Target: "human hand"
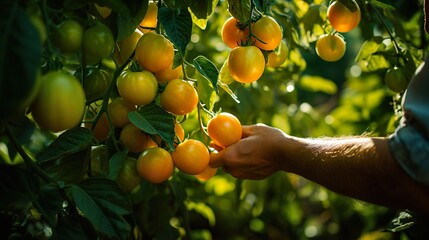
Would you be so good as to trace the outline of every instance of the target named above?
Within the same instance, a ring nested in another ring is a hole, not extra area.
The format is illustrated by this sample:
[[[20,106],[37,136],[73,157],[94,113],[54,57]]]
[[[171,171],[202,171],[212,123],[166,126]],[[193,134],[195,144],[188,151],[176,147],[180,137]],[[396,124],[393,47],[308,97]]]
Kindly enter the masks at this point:
[[[279,129],[267,126],[263,124],[255,124],[257,125],[242,126],[242,139],[230,146],[220,151],[216,154],[211,154],[211,158],[210,163],[211,167],[223,167],[224,171],[229,173],[236,178],[251,179],[257,180],[265,178],[277,171],[284,170],[281,165],[282,161],[285,157],[283,148],[288,136]]]

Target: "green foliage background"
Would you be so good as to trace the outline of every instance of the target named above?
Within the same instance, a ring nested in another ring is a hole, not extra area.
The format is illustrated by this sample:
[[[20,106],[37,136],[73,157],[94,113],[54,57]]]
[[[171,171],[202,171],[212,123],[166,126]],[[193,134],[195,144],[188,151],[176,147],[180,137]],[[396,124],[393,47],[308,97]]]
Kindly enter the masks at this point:
[[[1,228],[1,235],[15,239],[26,235],[36,239],[178,239],[397,239],[403,236],[381,231],[396,214],[392,210],[351,199],[331,192],[294,174],[278,173],[262,181],[237,180],[219,170],[216,176],[205,183],[177,170],[170,181],[155,186],[143,180],[138,191],[125,194],[116,183],[118,172],[127,153],[114,147],[112,142],[100,143],[94,140],[89,129],[75,128],[58,135],[38,129],[20,105],[34,84],[40,56],[45,62],[41,72],[60,67],[76,68],[80,61],[72,56],[70,61],[64,61],[48,42],[42,53],[36,27],[29,21],[39,8],[48,29],[68,15],[84,19],[88,13],[95,15],[93,3],[111,7],[114,13],[103,22],[109,26],[117,40],[121,40],[134,31],[146,12],[148,1],[120,0],[72,1],[7,1],[0,5],[0,23],[4,33],[0,38],[0,133],[2,141],[0,147],[0,218],[5,223]],[[317,37],[332,30],[326,18],[327,1],[274,1],[264,0],[254,1],[259,12],[274,17],[283,28],[284,40],[288,48],[288,59],[278,69],[266,68],[264,75],[256,83],[244,85],[231,81],[224,64],[230,50],[222,41],[220,30],[226,19],[233,15],[239,19],[248,20],[251,1],[225,0],[184,1],[164,0],[159,11],[160,28],[174,44],[177,50],[177,59],[185,60],[187,74],[197,80],[200,99],[208,111],[227,111],[237,116],[243,124],[263,123],[277,127],[289,134],[301,137],[314,137],[356,135],[385,136],[393,132],[397,124],[402,94],[392,93],[384,84],[384,73],[394,66],[402,66],[411,74],[422,60],[428,41],[422,27],[423,18],[419,1],[357,1],[362,11],[362,20],[358,28],[343,35],[347,44],[346,55],[338,62],[328,63],[318,58],[314,50]],[[150,105],[130,115],[130,119],[140,128],[162,136],[173,147],[172,127],[161,125],[172,117],[154,105]],[[200,119],[196,111],[189,114],[183,124],[187,136],[209,142],[200,131]],[[50,19],[46,18],[46,9],[54,13]],[[210,115],[202,115],[202,121],[206,123]]]

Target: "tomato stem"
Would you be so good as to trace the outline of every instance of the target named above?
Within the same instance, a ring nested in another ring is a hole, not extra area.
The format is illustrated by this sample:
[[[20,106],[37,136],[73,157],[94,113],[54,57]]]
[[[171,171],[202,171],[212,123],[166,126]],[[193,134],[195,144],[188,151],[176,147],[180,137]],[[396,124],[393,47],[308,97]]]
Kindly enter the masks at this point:
[[[249,33],[247,37],[247,41],[243,44],[242,42],[241,45],[241,46],[245,46],[254,45],[254,41],[252,41],[252,37],[256,39],[258,41],[264,44],[268,44],[266,42],[262,40],[257,36],[253,34],[252,27],[252,20],[254,15],[260,16],[260,12],[256,9],[255,3],[251,0],[251,5],[249,21],[248,25]]]
[[[397,43],[395,38],[384,20],[382,16],[376,7],[372,4],[368,2],[367,4],[369,4],[374,10],[378,18],[385,29],[389,35],[391,40],[392,40],[395,50],[395,52],[398,54],[396,55],[400,55],[400,49],[398,43]]]
[[[18,142],[18,141],[9,124],[7,124],[5,128],[6,134],[8,137],[13,146],[17,151],[19,154],[23,159],[26,166],[29,170],[33,172],[41,178],[47,183],[56,183],[56,180],[50,176],[38,165],[34,162],[33,161]]]

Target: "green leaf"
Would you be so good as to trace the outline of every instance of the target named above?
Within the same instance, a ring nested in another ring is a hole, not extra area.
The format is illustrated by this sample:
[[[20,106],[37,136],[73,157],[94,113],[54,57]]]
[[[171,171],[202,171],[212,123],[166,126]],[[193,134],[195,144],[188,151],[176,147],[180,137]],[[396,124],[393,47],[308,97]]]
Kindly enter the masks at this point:
[[[109,237],[113,237],[121,239],[125,239],[129,234],[132,229],[123,216],[131,213],[131,205],[126,195],[117,185],[113,180],[98,178],[92,178],[84,181],[78,185],[70,185],[70,192],[77,207],[84,217],[88,219],[96,230]]]
[[[77,127],[66,131],[60,135],[57,139],[41,152],[37,158],[38,161],[43,163],[44,162],[62,158],[71,154],[76,153],[85,149],[95,144],[95,140],[93,137],[90,129],[81,127]]]
[[[161,107],[155,104],[151,104],[142,107],[138,112],[134,111],[129,113],[128,116],[131,122],[140,129],[145,132],[151,135],[159,135],[168,145],[173,151],[174,147],[174,138],[175,134],[174,127],[174,116],[166,111]]]
[[[212,85],[213,88],[216,92],[218,95],[218,88],[217,83],[219,75],[219,72],[215,65],[208,59],[205,57],[200,55],[195,58],[193,62],[196,69],[208,80],[209,80]]]
[[[0,165],[0,212],[10,212],[19,213],[31,207],[31,203],[37,199],[37,195],[39,188],[39,182],[37,178],[29,171],[15,166],[5,165]]]
[[[209,18],[212,14],[214,12],[215,8],[217,5],[219,0],[203,0],[199,1],[191,0],[187,0],[189,6],[189,10],[191,14],[193,22],[199,27],[204,30],[206,28],[207,22]]]
[[[310,76],[306,75],[301,78],[299,82],[299,86],[308,91],[317,92],[322,92],[324,93],[333,95],[337,92],[337,88],[336,84],[332,81],[319,76]]]
[[[54,230],[52,235],[51,240],[61,240],[65,239],[82,240],[92,240],[97,238],[97,236],[88,236],[88,231],[87,228],[89,227],[83,224],[87,223],[83,221],[83,219],[78,216],[72,215],[66,215],[58,218],[58,223]],[[83,232],[85,227],[87,231]],[[90,225],[89,223],[86,225]]]
[[[213,88],[212,84],[206,79],[200,75],[197,75],[196,78],[198,82],[197,87],[197,91],[199,99],[199,101],[203,103],[205,108],[210,111],[213,110],[215,103],[219,101],[219,96],[215,91]]]
[[[229,87],[228,85],[234,82],[236,82],[235,81],[229,73],[228,60],[226,60],[223,65],[220,71],[218,85],[233,99],[236,103],[240,103],[239,99]]]
[[[182,57],[184,56],[187,46],[190,41],[191,36],[192,32],[192,19],[189,11],[183,10],[173,10],[165,7],[161,7],[158,12],[159,14],[158,18],[165,29],[166,33],[168,37],[179,51]]]
[[[27,143],[29,141],[33,134],[35,130],[36,126],[34,122],[30,120],[27,116],[23,116],[23,118],[16,124],[10,124],[11,129],[14,135],[17,139],[19,145],[23,145]],[[11,142],[7,142],[8,150],[9,154],[9,158],[13,161],[16,155],[16,149],[9,143]]]
[[[32,91],[41,60],[42,51],[39,33],[30,20],[24,9],[21,8],[19,1],[7,0],[2,2],[0,9],[0,29],[2,29],[0,36],[0,46],[2,46],[0,53],[0,103],[0,124],[6,120],[12,114],[24,110],[23,102]]]
[[[50,184],[43,185],[40,190],[37,201],[34,203],[37,209],[42,215],[42,216],[51,226],[55,226],[57,218],[57,214],[62,210],[64,200],[58,187],[57,183],[48,183]]]
[[[116,152],[111,158],[109,162],[109,170],[108,177],[114,180],[117,180],[119,174],[122,168],[127,157],[127,152],[125,151],[118,151],[120,152]]]
[[[80,182],[84,178],[87,168],[90,155],[91,148],[87,148],[79,152],[68,155],[55,161],[46,161],[42,163],[42,168],[52,177],[59,181],[62,181],[67,184],[76,183]]]
[[[89,1],[85,0],[65,0],[63,4],[63,10],[67,10],[67,11],[79,9],[85,7],[89,4]]]
[[[228,6],[230,14],[240,22],[244,23],[249,21],[251,13],[251,0],[228,0]]]

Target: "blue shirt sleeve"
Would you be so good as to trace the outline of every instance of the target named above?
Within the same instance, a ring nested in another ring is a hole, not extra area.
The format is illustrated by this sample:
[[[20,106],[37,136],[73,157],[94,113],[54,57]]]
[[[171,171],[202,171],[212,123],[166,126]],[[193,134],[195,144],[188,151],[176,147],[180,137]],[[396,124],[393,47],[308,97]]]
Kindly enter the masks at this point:
[[[422,63],[419,67],[409,85],[407,91],[404,96],[403,103],[403,110],[404,114],[401,125],[396,130],[389,138],[389,146],[393,156],[406,173],[410,175],[415,180],[429,186],[429,100],[429,64]]]
[[[403,170],[415,180],[429,186],[429,142],[426,138],[422,136],[421,132],[411,125],[405,125],[397,129],[394,134],[390,136],[389,140],[389,144],[392,154]]]

